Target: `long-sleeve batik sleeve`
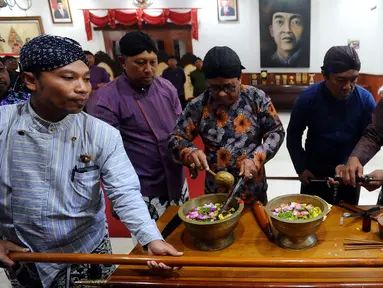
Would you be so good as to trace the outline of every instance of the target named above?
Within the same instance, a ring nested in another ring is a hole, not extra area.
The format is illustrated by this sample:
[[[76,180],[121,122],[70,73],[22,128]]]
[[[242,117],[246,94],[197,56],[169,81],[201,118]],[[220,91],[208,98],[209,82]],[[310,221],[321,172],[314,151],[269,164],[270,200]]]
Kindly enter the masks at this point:
[[[116,212],[120,219],[136,237],[139,243],[143,246],[148,244],[154,240],[161,240],[163,239],[154,221],[150,217],[147,206],[142,198],[140,191],[140,185],[138,177],[125,151],[123,144],[122,139],[116,129],[114,135],[110,135],[109,139],[105,139],[105,143],[103,153],[106,153],[104,164],[101,168],[101,174],[105,192],[107,196],[112,203],[114,211]]]
[[[372,123],[365,129],[364,134],[352,152],[351,157],[357,157],[363,166],[368,163],[368,162],[380,149],[383,144],[383,101],[380,101],[376,107],[376,108],[372,115]]]
[[[197,98],[188,104],[182,113],[178,118],[176,126],[174,130],[171,134],[169,138],[169,143],[168,147],[173,156],[174,161],[181,164],[186,164],[186,156],[190,153],[198,148],[192,143],[194,139],[198,136],[198,128],[201,116],[202,110],[202,106],[201,99]]]
[[[275,156],[284,141],[285,133],[283,126],[277,113],[273,105],[269,96],[262,91],[258,90],[259,96],[261,96],[262,101],[259,105],[259,118],[261,122],[261,130],[263,134],[263,139],[262,144],[256,147],[254,153],[253,153],[255,161],[264,164]]]

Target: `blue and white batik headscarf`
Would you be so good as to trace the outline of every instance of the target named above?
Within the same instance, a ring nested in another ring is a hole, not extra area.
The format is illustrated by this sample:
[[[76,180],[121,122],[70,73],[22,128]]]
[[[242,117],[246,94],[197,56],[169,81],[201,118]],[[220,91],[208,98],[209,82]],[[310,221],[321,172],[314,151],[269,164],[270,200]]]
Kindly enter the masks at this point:
[[[87,59],[80,44],[76,41],[70,38],[50,35],[42,35],[32,39],[23,46],[20,53],[20,60],[22,71],[31,72],[36,72],[51,71],[75,62],[79,60],[88,65]]]

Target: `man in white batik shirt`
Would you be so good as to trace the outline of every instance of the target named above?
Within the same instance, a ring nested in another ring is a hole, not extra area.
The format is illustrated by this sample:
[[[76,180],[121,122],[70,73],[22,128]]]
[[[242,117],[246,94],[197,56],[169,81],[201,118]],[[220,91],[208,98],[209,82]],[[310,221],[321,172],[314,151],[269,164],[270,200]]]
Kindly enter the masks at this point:
[[[43,35],[32,39],[22,48],[20,58],[23,71],[22,77],[26,85],[32,92],[32,98],[25,103],[0,107],[0,237],[0,263],[8,267],[6,271],[13,287],[73,287],[75,280],[105,279],[115,270],[113,265],[78,265],[43,263],[15,263],[7,257],[9,251],[65,253],[111,253],[110,242],[107,229],[103,195],[100,189],[100,178],[117,214],[135,236],[140,244],[146,248],[149,254],[178,256],[183,255],[164,241],[154,222],[150,217],[147,207],[142,199],[138,178],[125,151],[119,131],[107,124],[87,114],[82,111],[91,90],[89,69],[86,58],[80,45],[72,39],[47,35]],[[150,262],[147,266],[155,268],[174,269],[161,263]]]

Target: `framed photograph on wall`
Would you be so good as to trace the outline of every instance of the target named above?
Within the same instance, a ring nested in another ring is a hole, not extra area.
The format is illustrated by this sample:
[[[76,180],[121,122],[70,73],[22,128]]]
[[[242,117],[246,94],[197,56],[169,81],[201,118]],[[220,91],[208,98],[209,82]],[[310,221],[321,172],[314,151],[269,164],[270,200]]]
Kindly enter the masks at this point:
[[[218,18],[219,22],[232,21],[238,21],[238,9],[237,0],[217,0],[218,16]]]
[[[20,51],[24,44],[33,38],[38,36],[44,34],[41,18],[40,16],[30,16],[26,17],[0,17],[0,56],[10,56],[19,57]]]
[[[311,5],[310,0],[259,0],[260,26],[261,68],[278,67],[310,67],[310,29]]]
[[[72,23],[72,17],[70,9],[69,0],[48,0],[50,8],[52,20],[53,23],[58,24],[63,24]]]

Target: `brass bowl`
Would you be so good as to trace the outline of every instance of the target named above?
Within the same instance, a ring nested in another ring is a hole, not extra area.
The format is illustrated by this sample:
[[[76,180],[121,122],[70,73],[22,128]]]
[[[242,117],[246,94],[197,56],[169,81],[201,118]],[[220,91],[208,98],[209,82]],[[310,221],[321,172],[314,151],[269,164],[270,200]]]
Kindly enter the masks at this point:
[[[179,216],[183,221],[186,228],[195,239],[195,245],[199,250],[208,251],[214,251],[221,250],[231,245],[234,241],[234,230],[240,219],[241,213],[244,208],[244,203],[238,203],[238,198],[233,199],[229,206],[236,209],[235,213],[230,217],[222,220],[217,220],[213,222],[199,222],[186,218],[186,215],[196,207],[209,203],[221,203],[226,201],[229,194],[219,193],[217,194],[211,194],[205,195],[192,199],[185,203],[179,208],[178,213]]]
[[[277,197],[268,202],[266,206],[266,210],[271,219],[272,224],[279,233],[278,240],[280,246],[284,248],[295,250],[304,250],[310,248],[316,244],[317,240],[315,234],[318,230],[328,212],[329,207],[326,201],[316,196],[301,194],[290,194]],[[272,211],[283,203],[288,203],[293,202],[311,204],[318,207],[322,210],[322,214],[312,219],[304,220],[290,220],[279,218],[278,216],[274,215]]]

